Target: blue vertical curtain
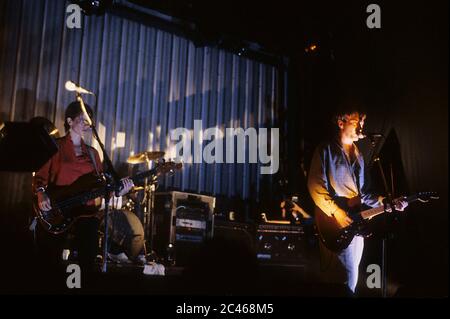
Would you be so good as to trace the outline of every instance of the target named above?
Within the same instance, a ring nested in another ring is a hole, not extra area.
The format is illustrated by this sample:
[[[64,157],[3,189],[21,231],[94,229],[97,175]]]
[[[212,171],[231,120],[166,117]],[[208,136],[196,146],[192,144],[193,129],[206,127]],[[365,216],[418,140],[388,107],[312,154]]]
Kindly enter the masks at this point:
[[[287,75],[276,66],[268,65],[213,47],[196,47],[192,41],[152,27],[110,14],[99,16],[82,16],[82,28],[69,29],[66,25],[68,1],[48,0],[0,0],[0,118],[4,121],[27,121],[36,116],[48,117],[62,133],[65,108],[76,96],[64,89],[66,80],[72,80],[98,94],[98,102],[91,96],[85,96],[85,102],[94,107],[97,129],[116,168],[127,168],[126,160],[130,155],[147,150],[166,152],[166,157],[173,155],[173,142],[169,141],[170,132],[177,127],[194,129],[194,120],[202,120],[203,129],[217,127],[225,132],[225,128],[270,128],[276,125],[279,110],[285,107],[285,91],[281,86]],[[185,191],[257,199],[261,184],[260,163],[230,164],[184,163],[184,169],[173,176],[162,178],[163,185]],[[11,177],[8,181],[11,192],[29,192],[27,188],[16,189],[20,184]]]

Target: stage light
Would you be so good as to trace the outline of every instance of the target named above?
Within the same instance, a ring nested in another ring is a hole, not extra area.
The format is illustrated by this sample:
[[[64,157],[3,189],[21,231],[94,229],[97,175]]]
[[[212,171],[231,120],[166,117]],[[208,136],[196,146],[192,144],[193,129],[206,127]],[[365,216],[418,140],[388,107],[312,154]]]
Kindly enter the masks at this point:
[[[59,131],[56,127],[51,121],[44,117],[39,116],[31,119],[30,122],[32,124],[39,127],[43,127],[48,134],[54,138],[59,138],[60,136]]]
[[[308,52],[306,53],[315,51],[319,48],[318,47],[316,44],[313,44],[309,45],[309,46],[305,48],[305,52]]]
[[[106,9],[112,6],[113,0],[72,0],[71,2],[75,4],[79,5],[85,15],[91,15],[93,14],[99,16],[105,13]]]
[[[5,126],[5,125],[0,119],[0,142],[5,135],[3,133],[3,129]]]

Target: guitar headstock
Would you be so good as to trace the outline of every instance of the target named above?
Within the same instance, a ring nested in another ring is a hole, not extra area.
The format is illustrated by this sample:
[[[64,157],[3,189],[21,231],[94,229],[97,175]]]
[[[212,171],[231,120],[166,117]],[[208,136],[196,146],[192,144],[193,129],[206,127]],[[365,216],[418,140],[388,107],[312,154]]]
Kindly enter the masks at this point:
[[[180,170],[182,167],[182,163],[177,163],[173,161],[163,161],[165,162],[161,162],[157,163],[155,168],[158,175],[162,174],[173,173],[177,170]]]
[[[431,200],[432,199],[434,200],[439,199],[439,194],[436,192],[418,192],[416,195],[418,200],[422,202],[427,202]]]

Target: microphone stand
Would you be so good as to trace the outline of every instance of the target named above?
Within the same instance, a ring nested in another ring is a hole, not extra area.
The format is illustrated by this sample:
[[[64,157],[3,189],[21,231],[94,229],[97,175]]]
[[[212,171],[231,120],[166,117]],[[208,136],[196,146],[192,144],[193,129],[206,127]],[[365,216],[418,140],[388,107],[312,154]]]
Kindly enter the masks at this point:
[[[387,225],[387,217],[386,213],[383,217],[384,234],[382,240],[382,267],[381,265],[382,273],[382,278],[381,287],[382,297],[385,298],[387,297],[387,256],[388,242]],[[377,144],[374,137],[369,137],[371,141],[371,145],[373,149],[373,155],[371,161],[371,165],[376,161],[382,179],[383,185],[387,199],[387,203],[389,204],[393,212],[394,210],[393,199],[393,195],[391,191],[388,186],[386,178],[381,162],[380,157],[375,153]],[[393,190],[393,180],[391,180],[392,186],[392,192]],[[392,177],[392,165],[391,168],[391,179]],[[386,202],[385,205],[385,210],[386,208]]]
[[[105,149],[104,145],[99,137],[95,126],[92,120],[86,110],[81,94],[77,92],[77,99],[81,106],[83,112],[92,130],[93,136],[97,141],[102,151],[103,155],[103,162],[106,180],[105,190],[104,197],[105,206],[104,219],[104,228],[103,251],[102,272],[107,273],[107,262],[108,240],[108,215],[110,195],[108,190],[113,186],[113,190],[119,182],[119,178]],[[95,99],[95,104],[97,109],[97,97],[94,93]]]

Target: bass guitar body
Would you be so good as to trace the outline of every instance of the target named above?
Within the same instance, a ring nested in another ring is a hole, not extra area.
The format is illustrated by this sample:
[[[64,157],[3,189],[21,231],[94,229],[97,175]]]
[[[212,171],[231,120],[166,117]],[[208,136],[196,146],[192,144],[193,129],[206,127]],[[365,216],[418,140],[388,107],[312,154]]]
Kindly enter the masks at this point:
[[[93,199],[82,195],[90,193],[93,189],[97,189],[103,187],[103,180],[97,176],[90,173],[79,177],[73,184],[66,186],[50,186],[46,191],[51,203],[52,209],[47,211],[43,211],[38,207],[37,196],[33,202],[34,210],[39,221],[45,230],[56,235],[63,233],[80,217],[95,216],[98,212],[97,208],[92,205],[87,206],[86,203]]]

